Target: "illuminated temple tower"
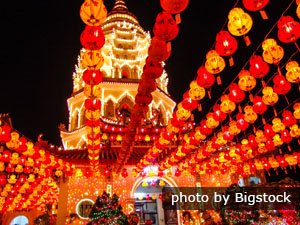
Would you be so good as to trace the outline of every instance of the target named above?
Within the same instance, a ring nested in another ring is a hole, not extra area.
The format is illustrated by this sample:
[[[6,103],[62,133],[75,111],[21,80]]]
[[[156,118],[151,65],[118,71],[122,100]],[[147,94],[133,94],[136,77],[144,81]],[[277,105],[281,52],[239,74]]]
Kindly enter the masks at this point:
[[[104,126],[110,126],[110,129],[125,127],[128,122],[129,115],[134,102],[134,98],[137,92],[138,84],[148,52],[148,48],[151,40],[149,33],[146,33],[140,25],[136,17],[129,11],[123,0],[117,0],[112,10],[108,15],[106,20],[102,26],[105,37],[105,44],[101,51],[104,58],[104,65],[100,68],[104,76],[104,80],[101,84],[102,90],[101,101],[102,103],[101,116]],[[61,129],[61,133],[64,149],[83,149],[86,145],[86,141],[87,129],[84,122],[85,118],[84,105],[85,97],[83,91],[83,87],[84,83],[82,79],[83,70],[80,64],[80,57],[76,66],[76,70],[73,75],[73,92],[71,96],[67,101],[69,110],[69,123],[67,129]],[[168,120],[171,116],[175,103],[169,96],[167,89],[168,79],[165,71],[162,76],[157,81],[157,90],[152,93],[153,99],[147,116],[144,122],[144,126],[151,124],[155,127],[166,125]],[[115,136],[110,136],[111,141],[116,138],[121,139],[120,134]],[[104,134],[104,139],[110,135]]]

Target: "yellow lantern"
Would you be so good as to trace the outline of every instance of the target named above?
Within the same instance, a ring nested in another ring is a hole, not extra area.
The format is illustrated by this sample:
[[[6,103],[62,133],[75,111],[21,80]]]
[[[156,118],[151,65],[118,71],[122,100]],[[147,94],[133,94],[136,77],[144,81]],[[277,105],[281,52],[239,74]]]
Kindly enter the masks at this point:
[[[241,70],[241,71],[238,76],[239,76],[239,80],[238,85],[241,90],[245,91],[249,91],[253,89],[256,85],[256,81],[255,77],[252,76],[248,70]]]
[[[295,124],[291,126],[290,129],[290,133],[291,137],[295,137],[296,138],[300,137],[300,129],[297,124]]]
[[[299,83],[300,81],[300,69],[299,64],[295,61],[290,61],[290,62],[286,64],[286,71],[287,69],[286,78],[287,80],[292,83]]]
[[[296,103],[293,107],[294,111],[293,114],[295,118],[299,120],[300,118],[300,103]]]
[[[101,50],[87,50],[85,51],[84,51],[81,57],[81,65],[84,69],[85,68],[92,70],[97,70],[101,68],[104,62],[104,59],[102,55],[101,54]]]
[[[176,113],[177,118],[181,120],[187,120],[189,117],[190,119],[191,113],[190,111],[185,109],[182,107],[182,103],[179,103],[178,106]]]
[[[277,133],[278,133],[284,130],[285,128],[285,126],[282,122],[280,118],[274,118],[272,121],[272,130]]]
[[[84,94],[86,97],[90,97],[95,96],[93,97],[99,98],[101,94],[101,88],[100,84],[97,85],[93,85],[85,84],[84,89]]]
[[[98,26],[102,24],[105,20],[107,16],[107,10],[103,2],[103,0],[85,0],[80,9],[80,16],[84,23],[91,26]]]
[[[15,149],[19,147],[19,134],[16,132],[12,132],[11,134],[11,138],[9,142],[6,143],[6,146],[11,149]]]
[[[263,170],[264,168],[262,162],[259,160],[255,160],[255,165],[257,170]]]
[[[273,140],[274,146],[278,146],[277,147],[282,145],[283,143],[283,142],[279,134],[275,134],[273,137]]]
[[[294,166],[298,164],[297,159],[293,156],[295,155],[285,155],[284,157],[286,161],[287,161],[290,166]]]
[[[191,99],[196,100],[201,100],[205,95],[205,89],[202,87],[198,85],[196,80],[195,80],[191,82],[190,85],[189,95]]]
[[[269,162],[272,168],[275,169],[279,167],[279,163],[277,161],[274,157],[270,157],[269,160]]]
[[[258,143],[266,142],[266,136],[265,138],[264,134],[262,130],[257,130],[255,133],[255,141]]]
[[[278,43],[275,41],[277,40],[269,38],[271,39],[267,39],[262,43],[263,53],[263,57],[264,61],[270,64],[278,64],[283,57],[284,55],[284,51],[282,47],[276,44]]]
[[[229,132],[230,134],[236,136],[234,135],[238,135],[241,131],[237,126],[237,122],[235,121],[231,121],[229,124]]]
[[[278,100],[279,99],[277,93],[275,92],[274,91],[272,87],[266,86],[268,87],[264,87],[262,91],[263,95],[262,100],[264,103],[264,104],[273,106]]]
[[[207,71],[213,74],[217,74],[221,72],[225,67],[225,60],[214,50],[210,50],[206,55],[206,60],[205,67]]]
[[[240,36],[244,35],[248,33],[252,27],[253,22],[251,16],[243,11],[243,9],[241,8],[235,7],[237,8],[233,8],[229,13],[228,18],[229,19],[228,24],[228,29],[231,34],[235,36]]]
[[[219,121],[215,120],[213,116],[213,113],[208,113],[207,116],[206,125],[207,127],[212,129],[216,128],[219,124]]]
[[[248,105],[244,108],[244,113],[245,111],[244,115],[245,121],[251,124],[252,124],[256,121],[258,117],[256,113],[254,111],[252,106]]]
[[[235,110],[236,106],[236,104],[232,101],[230,100],[228,95],[222,95],[221,99],[220,110],[225,113],[229,114]]]
[[[91,110],[87,109],[85,112],[85,117],[90,120],[93,119],[99,119],[100,117],[100,110]]]

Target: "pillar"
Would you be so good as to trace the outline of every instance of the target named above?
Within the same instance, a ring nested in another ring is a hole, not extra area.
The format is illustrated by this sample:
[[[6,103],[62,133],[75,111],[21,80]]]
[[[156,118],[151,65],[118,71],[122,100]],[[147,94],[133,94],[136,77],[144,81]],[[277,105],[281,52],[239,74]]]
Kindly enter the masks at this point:
[[[60,190],[58,202],[58,206],[57,221],[56,225],[65,225],[65,222],[68,215],[67,207],[68,191],[68,183],[66,178],[62,178],[61,176],[59,186]]]

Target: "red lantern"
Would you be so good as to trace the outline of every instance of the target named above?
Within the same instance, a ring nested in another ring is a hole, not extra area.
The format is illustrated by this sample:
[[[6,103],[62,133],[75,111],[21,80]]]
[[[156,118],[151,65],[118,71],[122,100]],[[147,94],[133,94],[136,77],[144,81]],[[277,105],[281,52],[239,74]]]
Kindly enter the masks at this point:
[[[269,65],[263,60],[261,56],[257,55],[252,55],[250,59],[250,66],[249,70],[251,75],[256,78],[263,78],[267,73],[268,75],[269,69]]]
[[[160,0],[161,7],[167,12],[174,14],[177,14],[181,12],[186,9],[187,5],[188,7],[189,0]]]
[[[181,173],[179,169],[177,167],[175,171],[175,176],[178,177],[182,174]]]
[[[126,178],[128,175],[127,169],[125,168],[124,167],[121,174],[123,178]]]
[[[229,141],[233,141],[231,140],[235,137],[229,132],[229,127],[227,126],[225,126],[222,128],[223,132],[223,136],[224,140]]]
[[[273,90],[278,94],[284,95],[288,93],[289,92],[291,88],[291,84],[286,80],[284,76],[280,75],[276,75],[273,80],[274,84]]]
[[[229,90],[229,98],[232,102],[239,103],[245,98],[245,94],[244,91],[239,88],[238,84],[234,83],[232,83],[231,85],[230,83]]]
[[[0,174],[0,186],[4,186],[6,184],[7,180],[6,175],[2,174],[1,176]]]
[[[89,26],[87,25],[82,33],[80,37],[81,44],[82,44],[84,48],[91,50],[98,50],[102,48],[105,42],[105,37],[102,30],[101,26]]]
[[[206,120],[202,120],[200,123],[200,130],[201,134],[206,135],[208,135],[212,133],[212,129],[207,127],[206,122]]]
[[[189,95],[189,94],[188,90],[183,96],[184,98],[182,102],[182,107],[187,110],[192,111],[197,108],[198,104],[198,101],[191,99]]]
[[[250,11],[257,11],[265,7],[269,2],[269,0],[244,0],[242,1],[245,8]]]
[[[149,78],[142,76],[142,78],[139,83],[138,92],[138,93],[145,94],[149,94],[154,91],[155,91],[157,87],[155,79]]]
[[[282,16],[278,22],[278,36],[279,40],[285,43],[289,43],[294,42],[300,37],[300,23],[295,21],[294,20],[291,16]]]
[[[263,104],[265,103],[263,102],[261,97],[257,96],[256,95],[253,99],[253,111],[258,114],[262,114],[260,115],[264,114],[264,113],[267,109],[267,105]]]
[[[153,58],[149,57],[147,57],[145,67],[144,65],[143,72],[143,76],[145,76],[147,78],[157,79],[158,78],[162,75],[163,71],[163,67],[161,62]]]
[[[286,129],[282,131],[281,132],[281,139],[284,143],[288,143],[293,140],[292,139],[292,138],[289,131]]]
[[[288,166],[287,160],[286,162],[285,159],[283,156],[277,155],[276,158],[277,162],[278,162],[280,167],[284,168]]]
[[[273,125],[267,124],[264,126],[264,136],[268,138],[273,138],[274,137],[276,133],[273,131],[272,126]]]
[[[237,49],[238,45],[237,40],[232,36],[231,36],[229,32],[225,31],[221,31],[217,34],[216,39],[216,43],[215,48],[218,54],[222,56],[229,56],[233,54]]]
[[[106,177],[110,177],[111,173],[112,172],[108,169],[110,168],[105,168],[103,175]]]
[[[226,119],[227,115],[226,113],[225,113],[220,110],[220,106],[219,104],[215,104],[213,108],[214,112],[213,114],[213,118],[217,121],[221,122]]]
[[[256,137],[253,135],[249,135],[248,140],[249,145],[252,149],[256,149],[258,145],[258,143],[256,141]]]
[[[86,169],[84,172],[84,176],[88,178],[92,176],[93,173],[91,169]]]
[[[271,151],[275,149],[275,146],[273,141],[271,140],[273,139],[267,138],[266,142],[265,143],[265,148],[269,151]]]
[[[214,76],[206,70],[205,66],[201,66],[201,68],[200,66],[197,72],[197,84],[202,87],[205,88],[209,88],[214,84],[215,80]]]
[[[170,41],[174,39],[178,34],[179,30],[178,26],[170,13],[164,12],[162,12],[157,15],[155,24],[153,28],[154,36],[161,40],[166,41]]]
[[[293,116],[292,112],[288,111],[289,110],[284,110],[282,114],[282,122],[284,125],[289,127],[290,126],[294,125],[297,121],[295,117]]]
[[[103,81],[103,75],[101,71],[99,70],[88,70],[88,69],[83,72],[83,79],[85,83],[92,85],[96,85]]]
[[[11,152],[7,150],[5,150],[2,155],[1,161],[5,162],[9,162],[11,158]]]
[[[236,117],[237,127],[239,129],[243,131],[245,131],[248,127],[249,126],[248,122],[246,122],[244,118],[244,114],[242,113],[238,113]]]
[[[148,49],[148,56],[158,61],[164,61],[168,59],[170,55],[171,51],[169,50],[168,49],[168,45],[166,42],[159,39],[155,37],[153,38],[152,38],[150,46]]]
[[[86,99],[85,102],[85,108],[89,110],[96,110],[100,109],[101,105],[101,101],[97,99]]]
[[[183,126],[185,123],[185,121],[183,120],[178,119],[176,113],[173,113],[171,120],[171,124],[175,127],[179,128]]]
[[[135,97],[135,103],[140,105],[143,106],[149,105],[152,101],[152,95],[150,94],[144,94],[138,93]]]

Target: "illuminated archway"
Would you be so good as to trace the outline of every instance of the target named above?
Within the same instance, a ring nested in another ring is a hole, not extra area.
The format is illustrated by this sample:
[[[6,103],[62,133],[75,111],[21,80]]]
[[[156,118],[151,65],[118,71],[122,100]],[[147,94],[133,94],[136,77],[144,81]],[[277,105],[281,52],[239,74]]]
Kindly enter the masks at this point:
[[[23,215],[19,215],[21,216],[18,216],[14,218],[13,219],[10,223],[10,225],[16,225],[14,224],[23,225],[28,225],[29,223],[29,221],[27,217]]]

